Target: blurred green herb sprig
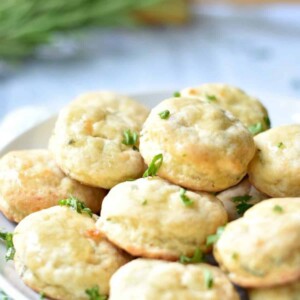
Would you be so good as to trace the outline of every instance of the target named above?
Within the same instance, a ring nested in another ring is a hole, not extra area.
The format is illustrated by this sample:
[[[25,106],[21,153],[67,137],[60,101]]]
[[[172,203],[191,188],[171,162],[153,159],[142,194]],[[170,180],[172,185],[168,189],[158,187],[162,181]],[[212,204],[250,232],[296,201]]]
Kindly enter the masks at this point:
[[[21,59],[31,55],[39,45],[50,43],[54,34],[61,32],[69,32],[78,29],[95,26],[128,25],[137,24],[143,20],[139,18],[138,13],[144,14],[148,10],[152,11],[154,7],[158,8],[157,12],[161,14],[161,10],[167,11],[166,3],[170,6],[172,1],[168,0],[63,0],[0,0],[0,58],[9,59]],[[180,9],[184,8],[183,4],[183,0],[173,0],[173,5],[180,5]],[[149,16],[145,15],[145,19],[149,19]]]

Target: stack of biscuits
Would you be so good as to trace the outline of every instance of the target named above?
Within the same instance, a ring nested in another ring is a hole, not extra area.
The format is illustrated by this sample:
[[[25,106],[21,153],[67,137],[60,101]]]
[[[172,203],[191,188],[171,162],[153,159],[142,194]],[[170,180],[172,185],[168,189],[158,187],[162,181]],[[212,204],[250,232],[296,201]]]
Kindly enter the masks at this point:
[[[16,270],[26,285],[52,299],[65,300],[183,300],[239,300],[241,291],[251,300],[300,300],[300,124],[288,125],[270,129],[268,113],[260,101],[235,87],[223,84],[204,84],[198,87],[186,88],[163,101],[151,110],[129,97],[106,91],[88,93],[80,96],[61,110],[49,142],[49,149],[26,150],[7,153],[0,160],[0,210],[6,218],[18,224],[13,234],[13,258]]]

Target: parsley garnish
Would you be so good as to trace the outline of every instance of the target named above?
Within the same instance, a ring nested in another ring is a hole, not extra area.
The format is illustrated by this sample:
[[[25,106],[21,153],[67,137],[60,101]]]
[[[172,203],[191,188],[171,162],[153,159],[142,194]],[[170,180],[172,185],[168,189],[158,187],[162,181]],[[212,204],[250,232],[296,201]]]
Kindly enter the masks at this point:
[[[67,199],[64,199],[59,201],[59,205],[62,206],[67,206],[74,210],[78,213],[87,213],[91,218],[93,214],[91,210],[85,204],[73,196],[71,196]]]
[[[217,100],[217,97],[214,95],[210,95],[206,94],[206,99],[207,97],[208,102],[212,102]]]
[[[137,133],[133,131],[132,133],[130,129],[123,131],[123,134],[124,138],[122,142],[122,143],[128,146],[133,146],[133,149],[136,150],[137,150],[136,143],[137,145],[138,139],[138,133]]]
[[[268,116],[266,116],[265,118],[264,116],[264,121],[267,127],[270,128],[271,124],[270,120]]]
[[[143,177],[144,178],[150,176],[155,176],[157,173],[163,162],[163,155],[161,154],[157,154],[159,155],[154,156],[149,166],[148,165],[148,169],[144,172]]]
[[[159,115],[161,119],[168,119],[170,115],[170,111],[168,110],[167,110],[160,112]]]
[[[216,234],[210,235],[208,236],[206,241],[206,245],[209,246],[216,243],[224,231],[225,230],[225,226],[222,226],[218,227]]]
[[[277,146],[280,150],[281,149],[285,147],[283,143],[284,142],[281,142],[277,144]]]
[[[253,206],[252,204],[246,203],[251,200],[252,196],[248,195],[243,195],[245,196],[238,196],[231,198],[233,199],[231,200],[237,204],[236,207],[237,212],[239,215],[243,215],[249,208]]]
[[[263,131],[263,128],[262,123],[259,122],[255,124],[249,126],[248,129],[252,134],[253,135],[255,135]]]
[[[181,97],[181,93],[177,91],[173,93],[173,96],[176,97]]]
[[[11,233],[4,232],[0,232],[0,239],[4,241],[6,244],[6,256],[5,254],[6,261],[13,260],[15,255],[15,250],[13,242],[13,234]]]
[[[204,258],[202,251],[198,248],[197,247],[192,257],[188,257],[184,255],[180,255],[179,262],[183,264],[195,263],[199,263],[203,262]]]
[[[277,213],[283,213],[283,209],[281,206],[277,205],[276,205],[273,207],[273,211]]]
[[[186,194],[186,190],[182,188],[180,190],[180,197],[183,202],[185,206],[189,206],[193,205],[194,201],[185,195]]]
[[[89,297],[90,300],[106,300],[109,298],[105,295],[101,295],[99,291],[99,287],[97,286],[95,286],[89,289],[85,290],[85,292]]]
[[[210,289],[212,288],[214,283],[213,276],[211,272],[212,271],[206,270],[204,272],[204,277],[206,288]]]
[[[8,297],[8,296],[4,291],[0,290],[0,299],[3,300],[12,300],[12,299]]]

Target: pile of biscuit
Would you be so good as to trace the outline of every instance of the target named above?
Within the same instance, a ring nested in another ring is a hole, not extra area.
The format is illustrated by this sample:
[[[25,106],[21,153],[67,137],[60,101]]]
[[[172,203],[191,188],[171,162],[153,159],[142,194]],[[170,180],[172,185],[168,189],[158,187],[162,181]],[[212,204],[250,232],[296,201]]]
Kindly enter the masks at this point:
[[[300,197],[300,155],[300,124],[288,125],[270,129],[270,122],[266,109],[259,101],[237,88],[222,84],[205,84],[198,87],[185,89],[163,101],[149,112],[148,108],[128,97],[110,92],[97,92],[81,95],[60,112],[49,143],[49,150],[26,150],[7,153],[0,159],[0,210],[8,219],[17,223],[10,246],[10,256],[14,261],[16,270],[27,286],[51,299],[66,300],[105,300],[231,300],[240,299],[238,289],[242,287],[250,300],[300,300]],[[215,261],[208,257],[212,251]]]

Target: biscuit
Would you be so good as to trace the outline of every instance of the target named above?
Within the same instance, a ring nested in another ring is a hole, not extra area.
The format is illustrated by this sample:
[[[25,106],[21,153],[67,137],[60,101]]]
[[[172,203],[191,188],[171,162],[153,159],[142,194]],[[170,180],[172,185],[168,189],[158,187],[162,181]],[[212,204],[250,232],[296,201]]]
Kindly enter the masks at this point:
[[[218,199],[222,201],[227,212],[230,221],[234,220],[242,216],[245,211],[254,205],[261,201],[269,198],[268,196],[258,191],[255,187],[251,185],[247,177],[246,176],[239,184],[221,192],[216,195]]]
[[[238,183],[246,174],[248,165],[255,152],[255,146],[251,133],[231,114],[214,105],[195,98],[187,98],[178,97],[165,100],[152,110],[143,127],[140,142],[140,151],[148,166],[157,154],[163,154],[163,162],[157,173],[159,176],[172,182],[190,189],[214,192],[223,190]],[[161,118],[160,113],[166,111],[171,112],[168,118]]]
[[[249,167],[248,173],[250,182],[259,190],[264,193],[273,197],[300,197],[300,124],[295,124],[293,125],[287,125],[273,128],[256,136],[255,141],[258,150]]]
[[[287,285],[271,287],[272,288],[258,289],[254,289],[249,291],[249,300],[300,300],[300,282],[298,279],[298,281],[291,283]]]
[[[243,217],[228,224],[214,247],[214,255],[223,270],[227,272],[231,281],[243,287],[267,287],[291,282],[300,278],[300,241],[299,237],[300,227],[300,198],[275,198],[262,201],[247,211]]]
[[[59,200],[67,198],[71,195],[78,198],[95,213],[99,212],[102,200],[106,193],[104,190],[90,187],[83,185],[78,182],[67,177],[58,167],[48,150],[25,150],[9,152],[0,159],[0,209],[7,218],[15,222],[18,222],[28,215],[34,212],[57,205]]]
[[[233,286],[225,275],[216,267],[204,263],[185,265],[175,262],[168,262],[156,260],[142,259],[137,259],[121,267],[112,277],[110,283],[110,300],[117,300],[121,299],[126,300],[171,300],[204,300],[238,300],[239,297]]]
[[[109,280],[113,273],[121,266],[129,261],[128,256],[119,250],[100,235],[95,228],[95,220],[96,216],[92,217],[85,213],[80,214],[68,207],[64,207],[56,206],[31,214],[20,222],[17,226],[14,233],[13,240],[16,252],[14,259],[16,271],[27,285],[38,292],[42,292],[47,296],[54,299],[63,300],[79,300],[90,299],[85,291],[97,286],[101,294],[107,295],[109,292]]]
[[[254,134],[261,132],[270,128],[270,122],[267,110],[259,100],[247,94],[240,89],[230,85],[214,83],[207,83],[197,87],[187,88],[184,89],[179,93],[183,96],[198,97],[205,101],[207,101],[217,105],[221,107],[221,108],[230,112],[237,118],[247,127],[249,127]]]
[[[210,194],[183,190],[178,186],[171,184],[164,180],[157,177],[149,177],[119,184],[109,191],[103,202],[101,212],[101,216],[97,222],[96,226],[110,241],[134,256],[140,256],[152,258],[160,258],[168,260],[178,260],[181,254],[188,256],[192,256],[197,248],[206,251],[206,240],[207,236],[215,233],[218,227],[224,225],[227,221],[227,214],[221,202],[214,196]]]
[[[81,95],[61,111],[55,126],[54,132],[50,140],[49,147],[62,170],[71,177],[85,184],[108,189],[119,183],[131,178],[133,179],[141,176],[145,168],[143,160],[140,154],[137,150],[138,144],[138,135],[143,123],[149,112],[147,108],[131,99],[127,97],[110,92],[95,92]],[[128,130],[131,135],[127,140],[125,134]]]

